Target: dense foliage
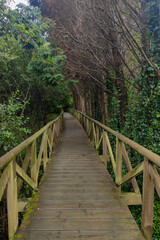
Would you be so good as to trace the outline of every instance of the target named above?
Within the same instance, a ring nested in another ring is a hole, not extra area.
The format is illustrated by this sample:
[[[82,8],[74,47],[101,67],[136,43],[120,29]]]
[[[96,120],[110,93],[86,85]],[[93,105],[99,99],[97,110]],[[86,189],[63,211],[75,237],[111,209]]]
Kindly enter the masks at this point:
[[[26,123],[26,119],[30,118],[28,123],[33,131],[45,124],[47,115],[59,111],[59,109],[70,104],[70,98],[67,84],[63,74],[63,70],[66,57],[61,49],[56,45],[55,41],[51,45],[47,40],[49,34],[48,30],[52,22],[49,20],[42,17],[39,9],[35,7],[19,4],[15,10],[11,10],[6,7],[4,0],[0,0],[0,5],[0,61],[0,96],[1,116],[0,114],[1,129],[0,146],[6,151],[12,148],[14,136],[10,136],[13,134],[22,135],[23,138],[18,137],[14,142],[14,146],[22,141],[30,131],[25,131]],[[17,100],[17,90],[20,91],[20,101]],[[21,127],[18,133],[18,123]],[[19,133],[23,130],[23,134]],[[11,133],[14,128],[14,133]]]
[[[28,120],[29,119],[24,116],[24,112],[25,108],[28,103],[28,101],[23,101],[21,100],[21,96],[18,90],[9,97],[8,102],[4,104],[0,103],[0,148],[4,150],[4,151],[8,151],[12,149],[24,140],[25,136],[30,133],[30,129],[26,128],[25,126]]]
[[[133,86],[128,86],[128,103],[125,116],[126,120],[124,126],[121,124],[119,108],[120,108],[119,102],[116,98],[112,98],[109,107],[112,109],[111,114],[111,119],[110,123],[112,128],[116,130],[120,131],[125,135],[132,139],[143,146],[160,155],[160,89],[160,74],[159,76],[160,58],[159,52],[160,46],[159,37],[160,31],[159,20],[160,18],[158,1],[146,1],[146,9],[148,36],[149,40],[148,47],[148,56],[152,59],[153,67],[149,66],[147,62],[144,62],[143,66],[140,72],[137,77],[133,81]],[[159,220],[160,212],[159,197],[155,192],[154,209],[153,236],[155,240],[159,239],[160,233]],[[138,224],[141,228],[141,214],[142,210],[141,206],[131,206],[130,209]],[[132,154],[131,158],[132,160],[132,166],[134,167],[143,160],[141,157],[133,153]],[[143,180],[141,176],[138,181],[140,187],[142,190],[142,184]],[[139,85],[139,91],[133,87],[135,86]],[[125,190],[130,191],[130,186]]]

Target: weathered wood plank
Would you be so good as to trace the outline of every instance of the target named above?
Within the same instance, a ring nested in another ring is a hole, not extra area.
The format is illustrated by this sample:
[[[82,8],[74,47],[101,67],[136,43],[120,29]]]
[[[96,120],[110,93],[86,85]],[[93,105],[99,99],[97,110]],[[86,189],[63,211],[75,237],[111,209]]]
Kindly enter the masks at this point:
[[[55,209],[39,208],[39,210],[38,211],[33,213],[32,216],[32,218],[55,218],[109,218],[107,219],[113,218],[111,219],[118,218],[122,218],[133,219],[132,215],[131,214],[126,207],[126,209],[121,208],[121,209],[80,209]]]
[[[61,231],[68,230],[76,230],[81,229],[90,231],[94,229],[99,231],[110,230],[112,229],[112,231],[119,230],[124,230],[135,229],[138,227],[133,219],[126,219],[122,218],[119,222],[119,218],[110,219],[92,218],[83,219],[81,218],[48,218],[50,219],[44,218],[39,218],[38,221],[38,225],[37,223],[37,219],[32,218],[32,222],[28,229],[33,231],[35,230],[39,230],[43,229],[48,230],[57,230]]]
[[[34,240],[40,239],[38,240],[45,240],[43,239],[52,240],[77,240],[81,239],[86,240],[116,240],[114,239],[123,240],[144,240],[143,236],[142,235],[139,230],[131,229],[129,231],[127,230],[118,230],[114,232],[114,235],[112,230],[104,231],[80,231],[82,230],[74,231],[68,231],[70,230],[64,231],[50,231],[52,230],[45,231],[41,230],[29,231],[25,232],[23,240],[29,240],[31,239]],[[24,234],[22,233],[24,232],[20,232],[20,235]]]
[[[142,203],[141,194],[133,193],[123,193],[122,192],[121,197],[123,200],[124,201],[125,201],[127,205],[141,205]]]

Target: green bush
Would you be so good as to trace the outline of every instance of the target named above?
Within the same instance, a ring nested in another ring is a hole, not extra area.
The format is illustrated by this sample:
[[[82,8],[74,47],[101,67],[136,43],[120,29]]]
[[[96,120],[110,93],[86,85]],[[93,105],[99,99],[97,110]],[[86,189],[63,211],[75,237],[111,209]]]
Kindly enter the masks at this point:
[[[26,126],[26,124],[29,118],[24,117],[24,112],[26,105],[30,103],[27,101],[23,101],[22,98],[22,94],[21,94],[18,89],[16,92],[12,94],[7,103],[0,103],[0,148],[1,148],[6,152],[10,150],[22,142],[31,131]]]

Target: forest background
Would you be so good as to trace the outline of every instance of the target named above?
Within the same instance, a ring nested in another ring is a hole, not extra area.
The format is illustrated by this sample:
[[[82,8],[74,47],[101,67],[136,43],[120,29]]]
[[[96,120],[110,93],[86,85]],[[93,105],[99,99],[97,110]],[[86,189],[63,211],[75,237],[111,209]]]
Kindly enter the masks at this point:
[[[5,0],[0,0],[0,121],[0,147],[1,155],[18,144],[30,134],[34,132],[57,114],[61,108],[66,109],[71,106],[83,112],[121,133],[154,152],[160,154],[160,55],[160,0],[154,0],[105,0],[67,0],[30,0],[31,6],[20,5],[14,10],[7,9]],[[154,231],[153,239],[159,239],[160,233],[159,216],[160,218],[160,203],[157,195],[155,195],[154,212]],[[140,227],[141,220],[141,206],[132,206],[130,209]],[[136,166],[141,160],[135,153],[131,151],[132,167]],[[142,178],[138,179],[140,186],[142,183]],[[130,184],[125,187],[130,189]]]

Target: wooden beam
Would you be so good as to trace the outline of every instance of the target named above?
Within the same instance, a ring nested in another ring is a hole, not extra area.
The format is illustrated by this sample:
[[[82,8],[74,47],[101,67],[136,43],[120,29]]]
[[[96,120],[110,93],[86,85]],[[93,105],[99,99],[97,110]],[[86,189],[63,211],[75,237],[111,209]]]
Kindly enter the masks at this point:
[[[31,177],[32,181],[36,184],[37,187],[38,176],[39,172],[38,174],[37,167],[37,160],[36,145],[36,140],[32,143],[31,148]]]
[[[141,194],[133,193],[123,193],[122,195],[121,193],[121,197],[123,200],[128,205],[141,205],[142,203]]]
[[[128,156],[124,143],[122,145],[122,153],[126,167],[128,171],[132,171],[132,169],[133,169]],[[136,182],[136,178],[132,178],[131,180],[135,193],[140,193],[140,192],[137,181]]]
[[[29,203],[29,199],[19,199],[18,202],[18,212],[25,212],[26,211],[26,207]]]
[[[45,135],[44,132],[42,138],[39,152],[37,160],[37,172],[39,172],[40,164],[41,166],[42,156],[44,148]]]
[[[36,189],[37,185],[24,171],[21,167],[20,169],[20,167],[16,162],[16,171],[19,176],[23,179],[24,179],[24,181],[28,184],[34,189]]]
[[[52,146],[48,136],[47,135],[47,140],[49,148],[49,157],[51,155],[52,151]]]
[[[122,143],[117,137],[116,139],[116,170],[115,179],[116,183],[121,182],[122,174]],[[121,192],[121,189],[120,190]]]
[[[55,128],[55,124],[52,125],[51,138],[51,144],[53,150],[54,144],[54,134]]]
[[[48,157],[47,156],[47,132],[45,132],[44,135],[45,135],[43,145],[43,169],[45,172]]]
[[[96,124],[92,123],[93,135],[93,139],[92,139],[95,145],[96,141],[96,138],[95,125]]]
[[[103,161],[105,165],[106,166],[107,166],[108,158],[108,151],[107,144],[105,136],[105,132],[103,129]]]
[[[144,162],[141,163],[129,172],[124,176],[122,177],[121,181],[115,183],[119,184],[117,185],[119,186],[126,182],[130,180],[134,177],[135,177],[139,175],[143,172],[144,166]]]
[[[107,145],[110,156],[110,157],[112,164],[114,172],[115,174],[116,172],[116,165],[114,157],[112,150],[111,143],[110,145],[110,140],[109,140],[107,132],[105,132],[104,135]]]
[[[26,172],[28,168],[29,164],[29,162],[31,159],[31,146],[29,146],[27,150],[25,151],[27,151],[25,157],[24,162],[23,160],[22,168],[24,172]],[[23,182],[24,181],[20,178],[19,180],[18,178],[17,189],[17,194],[18,196],[21,189]]]
[[[149,166],[149,173],[153,181],[157,192],[160,198],[160,177],[154,165],[153,167],[150,163]]]
[[[10,163],[11,167],[11,172],[8,183],[7,192],[7,205],[8,223],[8,231],[9,239],[11,239],[14,235],[17,230],[18,226],[18,213],[17,196],[17,183],[16,170],[16,166],[15,159]]]
[[[96,125],[96,137],[95,142],[96,150],[98,150],[98,145],[100,138],[100,134],[98,125]]]
[[[103,137],[103,133],[102,132],[99,142],[97,142],[96,149],[97,150],[98,150],[102,141]]]
[[[143,184],[143,194],[142,211],[142,230],[144,234],[146,240],[152,240],[153,221],[153,211],[154,193],[154,184],[152,179],[149,173],[149,163],[148,159],[144,158],[144,167]]]

